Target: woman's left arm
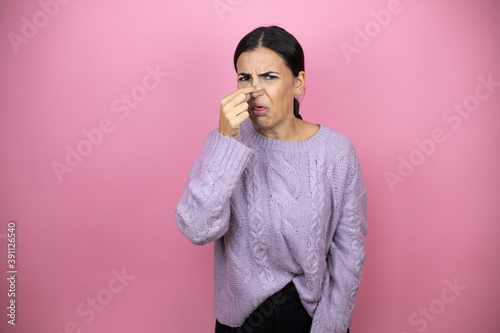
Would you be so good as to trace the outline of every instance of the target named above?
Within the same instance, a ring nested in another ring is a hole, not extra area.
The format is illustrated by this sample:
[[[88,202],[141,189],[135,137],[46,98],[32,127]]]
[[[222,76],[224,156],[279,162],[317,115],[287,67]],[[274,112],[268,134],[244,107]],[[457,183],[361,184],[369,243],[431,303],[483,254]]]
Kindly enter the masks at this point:
[[[351,142],[336,160],[331,177],[334,201],[331,224],[334,228],[332,239],[327,256],[327,267],[324,278],[321,298],[315,312],[311,332],[318,333],[330,332],[339,333],[345,333],[350,326],[357,294],[366,257],[364,249],[364,241],[367,233],[366,210],[366,188],[363,182],[359,160]]]

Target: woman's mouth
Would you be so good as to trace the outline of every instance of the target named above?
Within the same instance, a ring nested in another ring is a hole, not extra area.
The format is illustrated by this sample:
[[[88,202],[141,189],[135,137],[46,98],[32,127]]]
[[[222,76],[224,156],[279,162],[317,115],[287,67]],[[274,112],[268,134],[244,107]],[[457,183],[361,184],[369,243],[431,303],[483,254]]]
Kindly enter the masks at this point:
[[[257,104],[252,105],[250,109],[251,113],[256,116],[261,116],[266,114],[269,110],[269,109],[266,104],[255,103]]]

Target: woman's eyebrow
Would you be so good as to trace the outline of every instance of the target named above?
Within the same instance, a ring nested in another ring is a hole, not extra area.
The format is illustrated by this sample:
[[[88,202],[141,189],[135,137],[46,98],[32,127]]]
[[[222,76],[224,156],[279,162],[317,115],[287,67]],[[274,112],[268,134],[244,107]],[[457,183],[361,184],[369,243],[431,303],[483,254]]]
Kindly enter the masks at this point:
[[[266,76],[267,76],[271,74],[278,74],[278,75],[281,73],[273,71],[269,71],[258,75],[259,77]],[[251,74],[242,72],[237,75],[239,76],[251,76]]]
[[[260,77],[267,76],[271,74],[278,74],[278,75],[281,73],[273,71],[269,71],[258,75]]]

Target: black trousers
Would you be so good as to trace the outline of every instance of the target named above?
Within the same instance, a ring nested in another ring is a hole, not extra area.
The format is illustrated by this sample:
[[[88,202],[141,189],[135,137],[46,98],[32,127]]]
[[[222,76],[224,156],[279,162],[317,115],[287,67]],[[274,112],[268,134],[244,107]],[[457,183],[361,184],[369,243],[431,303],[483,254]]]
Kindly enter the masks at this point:
[[[216,320],[215,333],[309,333],[312,323],[312,319],[303,306],[293,282],[290,282],[288,285],[264,301],[245,321],[242,326],[234,328],[224,325]]]

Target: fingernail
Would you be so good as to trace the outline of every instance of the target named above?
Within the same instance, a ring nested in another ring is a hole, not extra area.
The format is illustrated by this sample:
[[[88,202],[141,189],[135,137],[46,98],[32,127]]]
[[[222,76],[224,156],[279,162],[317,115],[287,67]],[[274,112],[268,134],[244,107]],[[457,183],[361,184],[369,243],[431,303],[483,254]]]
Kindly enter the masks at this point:
[[[259,90],[263,89],[259,86],[256,86],[257,91],[258,90]]]

